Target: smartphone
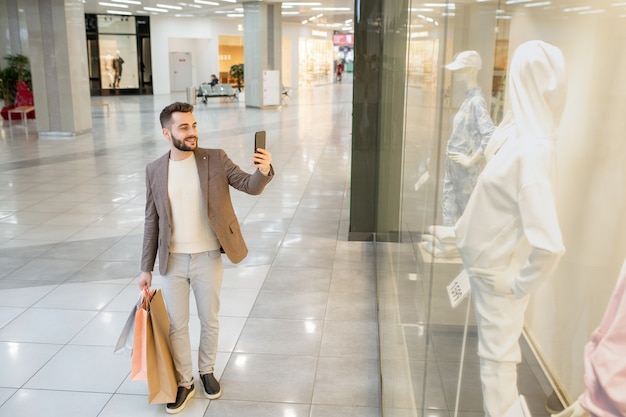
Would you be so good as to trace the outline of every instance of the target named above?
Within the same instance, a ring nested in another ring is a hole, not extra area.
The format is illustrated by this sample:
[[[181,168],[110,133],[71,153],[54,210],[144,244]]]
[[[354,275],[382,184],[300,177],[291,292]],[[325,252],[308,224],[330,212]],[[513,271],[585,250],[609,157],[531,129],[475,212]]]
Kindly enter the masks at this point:
[[[260,131],[255,133],[255,140],[254,153],[256,153],[257,148],[261,148],[265,149],[266,145],[266,132],[264,131]]]

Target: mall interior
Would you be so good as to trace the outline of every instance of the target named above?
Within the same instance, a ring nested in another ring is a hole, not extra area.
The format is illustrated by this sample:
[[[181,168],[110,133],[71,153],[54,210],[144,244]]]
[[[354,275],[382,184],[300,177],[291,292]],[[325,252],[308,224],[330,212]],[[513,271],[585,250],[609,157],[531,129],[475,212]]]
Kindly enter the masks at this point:
[[[201,147],[224,149],[233,161],[251,174],[254,132],[265,130],[276,175],[259,197],[232,191],[231,196],[250,253],[236,265],[224,257],[225,273],[221,294],[220,331],[216,370],[224,395],[215,401],[196,394],[181,416],[292,417],[497,417],[485,409],[478,296],[462,280],[464,266],[445,205],[452,142],[470,91],[482,98],[483,123],[492,126],[479,140],[490,150],[515,109],[516,78],[532,85],[534,74],[510,65],[519,46],[535,40],[554,48],[565,64],[563,112],[552,134],[550,204],[556,216],[542,211],[566,248],[558,262],[526,299],[516,385],[528,409],[514,409],[506,416],[545,417],[584,401],[592,388],[606,393],[624,386],[624,313],[619,308],[626,253],[626,48],[626,3],[606,0],[468,0],[433,3],[410,0],[350,1],[351,28],[336,29],[282,18],[289,3],[225,1],[217,8],[240,7],[239,16],[178,16],[160,12],[121,14],[98,12],[85,0],[4,0],[0,6],[0,26],[3,57],[19,55],[29,59],[26,95],[14,92],[7,88],[6,57],[1,63],[3,114],[0,140],[0,417],[63,416],[166,416],[164,404],[149,404],[147,383],[130,379],[130,356],[112,352],[137,297],[146,195],[145,165],[169,151],[157,118],[162,108],[175,101],[193,102]],[[198,97],[199,87],[213,75],[238,91],[236,96]],[[479,185],[500,156],[472,150]],[[192,347],[199,345],[199,322],[192,297],[190,332]],[[625,415],[626,405],[618,401],[604,414],[595,408],[591,415]],[[599,361],[613,371],[608,378],[588,378]],[[453,66],[467,50],[473,58],[468,72]],[[244,64],[241,92],[231,67]],[[610,348],[601,350],[604,335],[612,335]],[[338,61],[345,67],[340,81],[335,74]],[[154,287],[163,279],[155,272]]]

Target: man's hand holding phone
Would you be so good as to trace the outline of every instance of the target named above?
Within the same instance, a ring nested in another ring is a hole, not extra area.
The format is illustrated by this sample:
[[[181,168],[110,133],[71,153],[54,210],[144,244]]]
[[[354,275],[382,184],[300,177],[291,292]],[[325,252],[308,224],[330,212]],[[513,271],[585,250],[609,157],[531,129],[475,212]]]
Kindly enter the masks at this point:
[[[253,163],[260,171],[263,175],[268,175],[270,171],[271,157],[271,153],[265,149],[265,131],[255,133],[255,146],[253,158]]]

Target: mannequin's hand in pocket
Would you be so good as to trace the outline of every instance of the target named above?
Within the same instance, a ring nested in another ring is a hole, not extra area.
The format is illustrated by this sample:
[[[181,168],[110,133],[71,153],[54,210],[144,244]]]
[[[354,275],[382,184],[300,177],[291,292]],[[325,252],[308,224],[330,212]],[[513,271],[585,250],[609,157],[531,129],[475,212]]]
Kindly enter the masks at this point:
[[[484,283],[496,292],[509,295],[513,294],[512,285],[513,279],[515,272],[514,268],[509,267],[508,269],[501,271],[479,268],[474,267],[469,269],[473,276],[480,278],[484,281]]]

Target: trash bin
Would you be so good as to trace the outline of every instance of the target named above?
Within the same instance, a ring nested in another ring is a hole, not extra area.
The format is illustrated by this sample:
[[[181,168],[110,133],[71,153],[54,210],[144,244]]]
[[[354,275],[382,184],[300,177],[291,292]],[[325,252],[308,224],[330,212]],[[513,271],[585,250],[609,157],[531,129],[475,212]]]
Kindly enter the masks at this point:
[[[190,104],[195,105],[196,103],[196,88],[192,86],[187,88],[187,102]]]

